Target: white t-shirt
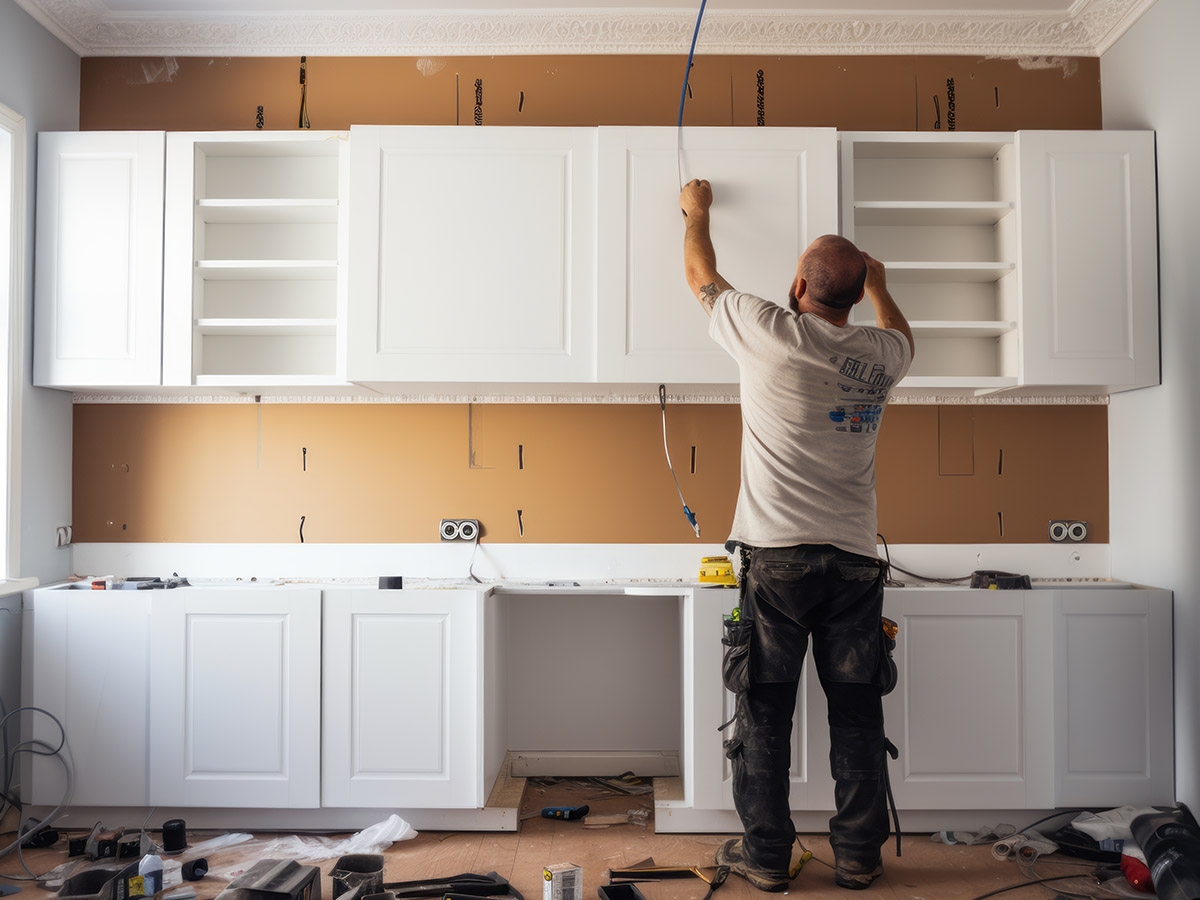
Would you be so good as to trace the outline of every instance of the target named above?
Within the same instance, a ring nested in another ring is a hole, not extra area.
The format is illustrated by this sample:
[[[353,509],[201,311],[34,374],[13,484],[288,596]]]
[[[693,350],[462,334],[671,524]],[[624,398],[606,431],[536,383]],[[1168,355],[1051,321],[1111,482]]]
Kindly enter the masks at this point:
[[[728,290],[717,296],[708,332],[739,364],[742,414],[741,483],[730,539],[755,547],[782,547],[805,543],[830,544],[854,553],[876,557],[875,444],[889,390],[908,370],[912,354],[907,338],[899,331],[868,326],[837,326],[814,314],[798,314],[754,295]]]

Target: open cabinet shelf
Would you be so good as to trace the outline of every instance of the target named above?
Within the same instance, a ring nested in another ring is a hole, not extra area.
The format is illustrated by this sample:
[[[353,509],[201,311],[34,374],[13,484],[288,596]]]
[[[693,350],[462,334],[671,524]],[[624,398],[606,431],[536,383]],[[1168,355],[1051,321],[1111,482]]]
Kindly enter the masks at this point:
[[[957,387],[987,389],[1016,385],[1018,373],[1017,237],[1014,136],[893,133],[848,133],[842,135],[842,232],[863,250],[884,262],[889,288],[913,330],[916,347],[912,368],[901,384],[906,387]],[[866,302],[855,309],[854,322],[872,325],[874,312]]]
[[[339,336],[344,321],[347,245],[346,197],[348,185],[347,144],[335,134],[312,132],[298,135],[171,134],[168,143],[168,227],[187,228],[187,237],[173,243],[188,248],[173,259],[168,251],[167,291],[176,293],[167,306],[181,311],[166,326],[173,333],[172,345],[190,348],[187,360],[164,355],[165,383],[219,386],[344,384],[344,363]]]

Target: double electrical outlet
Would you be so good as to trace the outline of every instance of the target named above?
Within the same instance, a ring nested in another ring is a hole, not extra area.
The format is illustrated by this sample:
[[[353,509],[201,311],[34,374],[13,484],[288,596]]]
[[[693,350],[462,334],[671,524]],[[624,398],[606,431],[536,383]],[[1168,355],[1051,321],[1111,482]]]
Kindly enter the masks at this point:
[[[439,527],[440,541],[461,541],[474,542],[478,540],[480,533],[480,524],[478,519],[441,519]]]
[[[1048,530],[1048,535],[1051,541],[1058,542],[1068,541],[1081,542],[1085,540],[1088,534],[1086,522],[1077,520],[1050,520]]]

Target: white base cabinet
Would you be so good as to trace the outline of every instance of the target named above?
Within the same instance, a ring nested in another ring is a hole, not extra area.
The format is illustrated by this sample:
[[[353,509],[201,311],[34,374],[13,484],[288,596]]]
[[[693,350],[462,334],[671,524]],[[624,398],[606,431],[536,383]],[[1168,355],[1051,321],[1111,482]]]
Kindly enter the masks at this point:
[[[321,591],[314,589],[180,589],[154,592],[151,614],[151,665],[149,757],[150,803],[157,806],[312,808],[319,806]]]
[[[468,590],[445,591],[340,589],[324,592],[322,677],[323,729],[321,804],[330,807],[454,808],[483,807],[485,797],[482,754],[483,594]]]

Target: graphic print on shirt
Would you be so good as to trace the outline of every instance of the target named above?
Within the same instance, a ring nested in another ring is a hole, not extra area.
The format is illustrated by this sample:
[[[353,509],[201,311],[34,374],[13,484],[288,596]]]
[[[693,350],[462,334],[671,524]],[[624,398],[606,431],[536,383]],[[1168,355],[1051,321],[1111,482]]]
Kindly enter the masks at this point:
[[[878,429],[883,409],[882,404],[857,404],[850,406],[839,406],[829,412],[829,419],[836,423],[835,430],[840,432],[861,433],[873,433]]]
[[[894,377],[887,374],[882,363],[870,365],[866,362],[847,356],[843,361],[839,372],[840,376],[852,382],[839,381],[838,386],[843,393],[882,399],[895,381]]]

